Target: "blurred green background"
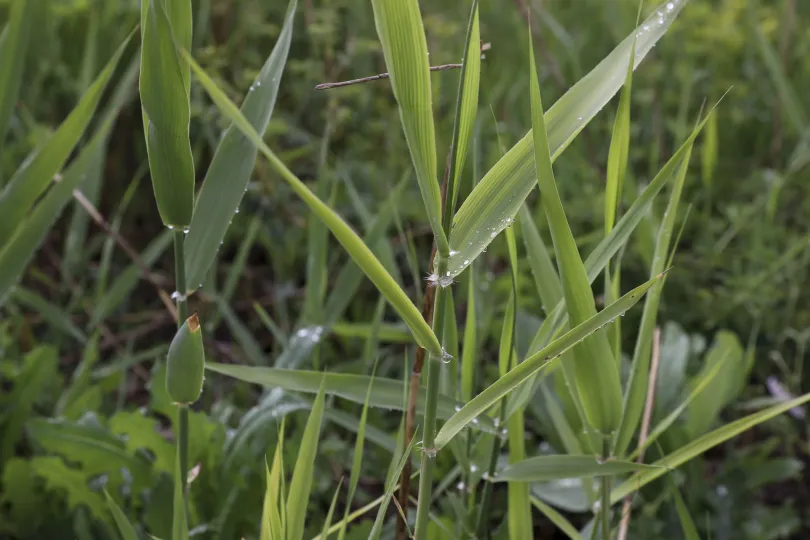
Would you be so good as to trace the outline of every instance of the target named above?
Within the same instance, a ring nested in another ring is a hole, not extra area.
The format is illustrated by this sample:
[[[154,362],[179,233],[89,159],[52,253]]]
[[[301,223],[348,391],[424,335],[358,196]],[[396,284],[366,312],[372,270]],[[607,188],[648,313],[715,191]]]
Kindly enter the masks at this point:
[[[651,179],[687,135],[700,112],[721,98],[712,138],[702,134],[695,148],[683,199],[689,206],[659,317],[683,375],[701,370],[701,351],[724,336],[747,348],[742,385],[721,413],[730,420],[770,396],[765,383],[772,376],[794,395],[810,390],[803,365],[810,340],[810,183],[810,62],[810,2],[802,0],[692,0],[633,77],[631,140],[626,199]],[[169,402],[149,383],[151,366],[173,334],[173,323],[155,290],[172,291],[172,260],[150,189],[135,78],[127,105],[121,109],[106,152],[81,190],[150,269],[148,277],[77,202],[67,207],[3,310],[0,411],[2,481],[0,535],[11,538],[104,538],[94,457],[56,438],[37,434],[36,417],[61,417],[103,437],[126,433],[126,448],[146,448],[159,457],[168,443],[156,433]],[[385,70],[369,3],[364,0],[300,0],[291,52],[266,141],[301,178],[317,187],[346,220],[362,230],[411,165],[389,84],[381,81],[317,92],[315,84],[373,75]],[[202,293],[190,300],[208,326],[210,359],[236,362],[250,346],[273,363],[304,308],[309,217],[305,207],[259,158],[248,190]],[[634,0],[518,0],[480,3],[482,39],[491,46],[482,65],[482,87],[473,153],[465,173],[464,191],[530,128],[525,33],[530,15],[544,102],[549,106],[633,30],[637,6]],[[785,415],[690,464],[684,495],[702,533],[715,539],[807,538],[810,533],[806,421]],[[139,0],[40,0],[23,73],[23,85],[0,156],[0,177],[6,183],[25,157],[52,133],[140,18]],[[201,478],[196,497],[201,537],[235,538],[254,534],[262,489],[260,458],[277,429],[261,423],[308,405],[302,398],[280,393],[259,397],[257,390],[216,378],[192,424],[202,444],[195,458],[218,472]],[[238,104],[275,43],[287,3],[279,0],[195,0],[194,57]],[[554,165],[571,226],[584,254],[602,238],[604,176],[617,97],[591,122]],[[401,234],[392,234],[391,244],[406,291],[415,298],[423,289],[431,238],[415,183],[410,182],[399,207]],[[459,62],[469,10],[468,2],[433,0],[422,5],[432,65]],[[312,512],[324,512],[354,441],[346,427],[333,418],[322,439]],[[198,86],[192,87],[192,146],[200,182],[226,123]],[[625,290],[645,280],[656,225],[665,203],[661,198],[623,256]],[[675,538],[680,534],[671,504],[653,498],[633,518],[630,538]],[[327,338],[307,364],[347,372],[363,362],[364,340],[343,336]],[[432,75],[440,157],[451,136],[458,72],[446,71]],[[497,302],[505,302],[510,285],[501,242],[495,242],[485,257],[485,286]],[[369,323],[378,309],[377,293],[365,282],[344,316],[346,322]],[[533,328],[542,312],[529,271],[522,269],[520,325]],[[82,357],[91,368],[74,411],[53,412]],[[485,351],[494,352],[502,306],[494,301],[485,308]],[[380,345],[381,368],[398,377],[404,346],[388,342]],[[156,535],[171,517],[157,504],[143,505],[143,520]],[[171,495],[171,482],[144,478],[151,502]],[[386,468],[390,453],[370,451],[363,466],[372,472]],[[372,474],[359,497],[364,502],[380,493],[382,478]],[[138,63],[132,46],[113,79],[120,82]],[[374,424],[396,428],[397,416],[376,410]],[[346,259],[338,249],[328,251],[330,272]],[[279,335],[267,329],[253,303],[265,309]],[[119,473],[103,477],[108,489],[126,482]],[[61,452],[68,461],[42,457],[42,450]],[[632,329],[641,310],[629,312],[625,326]],[[532,431],[544,434],[543,419],[532,419]],[[410,241],[421,259],[408,259]],[[378,442],[382,449],[391,436],[381,432]],[[624,351],[630,351],[635,337],[628,333]],[[397,324],[393,311],[384,320]]]

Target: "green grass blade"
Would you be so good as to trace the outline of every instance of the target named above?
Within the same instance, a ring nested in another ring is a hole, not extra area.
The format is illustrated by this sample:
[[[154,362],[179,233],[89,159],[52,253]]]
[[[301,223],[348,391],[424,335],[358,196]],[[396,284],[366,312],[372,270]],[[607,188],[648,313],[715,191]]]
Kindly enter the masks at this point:
[[[718,136],[718,126],[717,115],[712,115],[709,119],[706,130],[701,151],[702,180],[705,187],[709,189],[712,187],[715,171],[717,166],[717,162],[719,147]]]
[[[0,195],[0,246],[5,246],[24,217],[36,200],[45,190],[66,161],[81,138],[99,103],[105,88],[118,62],[132,35],[131,33],[114,55],[76,106],[62,123],[54,134],[46,143],[31,154],[15,173]]]
[[[479,255],[499,232],[509,224],[536,183],[531,131],[500,159],[475,188],[456,214],[450,240],[450,249],[456,252],[450,259],[448,268],[451,277],[458,275],[467,265]],[[636,39],[635,67],[640,63],[667,30],[685,4],[687,0],[672,0],[659,9],[663,14],[660,19],[656,12],[629,36],[550,108],[545,119],[552,159],[556,159],[584,127],[602,108],[623,85],[623,76],[630,60],[630,49]],[[672,10],[665,7],[671,4]]]
[[[531,503],[557,527],[561,531],[571,540],[582,540],[581,536],[577,530],[564,516],[548,505],[536,497],[531,497]]]
[[[330,395],[335,395],[360,404],[364,403],[368,387],[372,385],[369,403],[371,407],[393,410],[404,410],[401,398],[402,380],[374,376],[373,385],[369,376],[338,373],[323,373],[314,371],[232,365],[207,362],[205,366],[208,370],[247,382],[268,387],[280,387],[291,391],[315,393],[319,390],[321,379],[325,381],[325,392]],[[454,414],[456,407],[461,404],[450,397],[440,394],[438,399],[437,418],[448,418]],[[426,391],[424,387],[420,387],[417,403],[417,412],[423,412],[426,398]],[[494,427],[490,419],[481,418],[478,426],[482,429],[494,432]]]
[[[87,337],[73,322],[69,314],[59,306],[49,302],[34,291],[19,286],[12,289],[11,299],[15,302],[36,312],[54,329],[72,337],[80,343],[86,343]]]
[[[104,149],[107,135],[112,124],[109,120],[99,131],[91,142],[63,175],[61,181],[56,182],[36,206],[30,215],[18,224],[12,236],[0,250],[0,305],[4,304],[11,289],[21,278],[25,269],[44,240],[56,220],[72,197],[73,190],[77,188],[86,177],[87,171]]]
[[[273,167],[318,218],[322,220],[353,259],[408,325],[418,343],[432,354],[439,356],[442,354],[441,345],[430,327],[424,320],[421,313],[366,245],[343,219],[313,194],[306,185],[291,172],[267,146],[246,119],[227,97],[184,50],[183,55],[212,99],[223,114],[231,120],[259,149],[265,156]]]
[[[749,429],[761,424],[791,409],[810,401],[810,392],[795,399],[772,406],[737,420],[704,435],[651,464],[662,468],[636,473],[611,492],[611,503],[614,504],[619,502],[628,495],[638,490],[667,472],[667,468],[674,469],[693,458]]]
[[[123,511],[105,489],[104,493],[110,510],[122,540],[138,540],[138,537],[133,526]]]
[[[703,434],[714,424],[723,408],[737,397],[737,391],[741,382],[745,381],[748,374],[745,368],[744,351],[742,345],[736,335],[732,332],[722,331],[717,334],[714,344],[706,356],[704,364],[691,385],[697,386],[717,365],[721,365],[721,370],[716,376],[711,378],[708,388],[697,396],[687,410],[684,427],[689,437],[693,438]]]
[[[162,0],[144,0],[142,10],[142,47],[140,77],[140,92],[147,149],[155,198],[161,218],[166,226],[187,228],[191,221],[194,201],[195,174],[189,136],[190,108],[189,98],[190,84],[187,68],[179,59],[176,46],[185,46],[183,41],[187,32],[190,40],[190,31],[181,19],[184,7],[180,4],[187,4],[190,19],[190,0],[180,0],[169,2]],[[173,34],[173,21],[177,27],[177,34]]]
[[[541,369],[552,364],[564,353],[579,343],[588,336],[631,308],[662,276],[658,276],[624,295],[624,296],[591,318],[567,332],[543,349],[527,358],[470,401],[447,421],[436,436],[435,446],[440,449],[468,424],[493,405],[501,398]]]
[[[633,356],[629,378],[624,398],[624,414],[615,442],[614,451],[616,456],[624,456],[641,419],[648,388],[653,335],[656,324],[660,297],[664,282],[653,288],[646,297]],[[659,274],[666,264],[679,207],[681,196],[691,156],[692,144],[687,149],[672,187],[672,191],[664,217],[659,228],[650,274],[652,276]]]
[[[511,463],[493,478],[493,482],[542,482],[561,479],[619,475],[652,469],[660,469],[662,466],[651,466],[628,461],[612,460],[601,461],[591,455],[564,455],[546,455],[525,459],[519,462]]]
[[[549,224],[561,277],[565,302],[571,326],[579,325],[596,314],[595,303],[588,277],[566,217],[554,178],[533,51],[530,41],[532,125],[537,177],[542,197],[542,204]],[[598,331],[574,348],[575,381],[586,416],[591,427],[606,434],[611,432],[619,426],[623,407],[618,369],[605,331]]]
[[[703,392],[732,356],[726,355],[722,360],[716,363],[707,371],[703,371],[696,377],[697,383],[685,399],[664,418],[659,422],[655,426],[649,434],[643,445],[637,447],[627,459],[633,460],[643,451],[656,441],[678,419],[694,400],[695,398]]]
[[[378,512],[372,529],[369,535],[369,539],[379,540],[382,530],[388,506],[395,490],[398,486],[398,480],[406,463],[410,458],[417,437],[413,436],[407,447],[400,457],[396,465],[393,469],[386,483],[386,489],[379,506]]]
[[[189,230],[184,243],[187,281],[191,290],[201,284],[214,259],[231,221],[240,204],[256,160],[257,148],[236,126],[231,125],[226,131],[217,148],[197,197]],[[293,24],[298,0],[290,0],[282,28],[274,48],[250,88],[241,108],[242,113],[259,135],[264,135],[273,112],[293,33]]]
[[[322,530],[321,537],[328,538],[328,531],[331,526],[333,516],[336,505],[341,489],[343,482],[343,478],[341,478],[335,491],[328,511],[326,516]]]
[[[522,235],[537,290],[543,306],[547,309],[557,305],[563,298],[562,287],[555,267],[527,206],[523,204],[520,210],[520,223]]]
[[[7,23],[0,38],[0,142],[4,139],[8,128],[9,122],[18,98],[27,55],[26,54],[37,9],[42,2],[38,0],[13,0],[11,5]]]
[[[141,277],[141,269],[137,264],[133,263],[120,272],[107,291],[99,297],[93,310],[88,328],[94,328],[108,317],[124,300],[133,290]],[[140,259],[147,268],[151,268],[172,242],[172,231],[166,230],[151,241],[147,247],[140,254]]]
[[[284,421],[282,420],[278,435],[277,444],[273,456],[272,465],[269,469],[265,463],[266,486],[263,504],[262,522],[260,532],[260,540],[285,540],[284,527],[280,513],[280,502],[284,496],[282,487],[283,463]]]
[[[302,437],[286,503],[287,517],[286,527],[288,540],[301,540],[303,536],[314,471],[314,465],[325,404],[325,379],[314,402]]]
[[[460,397],[463,402],[469,401],[473,395],[475,380],[475,370],[477,366],[477,349],[478,345],[477,328],[476,297],[476,275],[474,266],[470,266],[467,276],[468,282],[467,305],[461,360],[461,376]]]
[[[393,91],[399,107],[401,122],[416,173],[418,183],[430,224],[440,252],[446,257],[448,250],[448,243],[442,224],[441,194],[437,177],[437,166],[435,132],[433,116],[431,86],[427,45],[418,0],[372,0],[375,24],[382,48]]]
[[[585,260],[584,265],[590,283],[594,282],[604,269],[610,260],[628,240],[630,236],[641,221],[656,196],[677,170],[690,146],[701,131],[709,118],[714,112],[714,107],[659,172],[619,221],[608,236],[597,245]],[[551,332],[541,330],[534,338],[529,349],[529,354],[533,354],[545,346],[547,342],[543,340],[543,336],[549,336],[561,328],[567,319],[564,303],[560,302],[548,315]]]
[[[413,337],[404,325],[387,323],[380,323],[377,333],[377,337],[381,343],[408,344],[413,342]],[[337,322],[332,327],[332,333],[336,336],[343,338],[369,339],[372,331],[372,325],[366,323],[344,322]]]
[[[670,491],[675,501],[675,506],[678,517],[684,536],[684,540],[700,540],[696,525],[690,514],[687,506],[675,482],[672,478],[672,475],[668,475],[669,481]]]
[[[338,537],[341,540],[345,537],[346,531],[346,527],[352,503],[359,480],[362,466],[367,419],[369,404],[374,376],[373,372],[371,378],[359,422],[355,444],[352,467],[349,480],[348,491],[345,502],[345,509],[344,516]],[[323,538],[327,537],[328,526],[324,526]]]
[[[638,32],[633,37],[625,79],[614,124],[608,157],[605,197],[605,234],[609,234],[615,223],[622,196],[622,186],[627,167],[629,151],[630,129],[630,104],[636,44],[638,37]],[[639,16],[642,3],[639,1]]]
[[[466,38],[465,51],[460,74],[454,126],[451,145],[452,155],[450,166],[450,182],[444,214],[445,228],[449,230],[450,221],[455,211],[459,189],[459,181],[464,165],[472,132],[474,127],[478,104],[479,85],[481,66],[480,37],[478,5],[478,0],[473,0]]]
[[[98,336],[96,333],[93,338],[84,348],[80,362],[73,372],[70,384],[61,394],[54,408],[54,415],[58,417],[65,415],[65,411],[72,405],[87,388],[91,383],[91,371],[99,359],[98,342]]]

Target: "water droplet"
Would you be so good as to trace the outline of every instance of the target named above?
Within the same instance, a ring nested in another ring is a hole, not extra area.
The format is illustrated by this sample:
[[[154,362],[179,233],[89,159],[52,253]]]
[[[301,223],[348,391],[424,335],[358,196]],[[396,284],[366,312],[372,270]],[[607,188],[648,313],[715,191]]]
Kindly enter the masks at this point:
[[[431,459],[435,458],[437,454],[438,450],[435,448],[423,448],[423,451],[428,458]]]
[[[472,424],[476,425],[479,424],[479,421],[477,417],[476,417],[472,419]]]
[[[256,81],[255,85],[256,87],[260,87],[262,83],[260,82],[262,81]]]
[[[668,11],[672,11],[674,8],[675,7],[673,2],[668,2],[666,5],[667,12]]]
[[[454,409],[456,412],[460,412],[462,409],[463,408],[459,405],[456,405],[454,408]]]
[[[251,85],[249,88],[249,92],[253,92],[255,90],[254,85]]]
[[[497,231],[492,231],[490,235],[492,237],[490,238],[495,238],[497,235],[498,234]]]
[[[235,210],[235,212],[237,215],[240,211],[240,210],[238,206]]]
[[[581,121],[583,120],[583,116],[578,116],[578,120]]]
[[[181,293],[178,291],[174,291],[171,295],[171,299],[174,300],[181,302],[186,300],[186,296]]]
[[[470,472],[474,473],[475,472],[479,469],[478,468],[475,464],[471,464],[470,468]]]
[[[643,26],[643,30],[648,31],[649,29],[649,25],[644,24],[646,25]]]
[[[464,491],[466,488],[465,484],[463,481],[459,481],[461,482],[458,482],[457,486],[456,486],[459,491]]]
[[[449,363],[453,358],[453,356],[449,354],[446,350],[442,349],[441,359],[443,363]]]
[[[174,230],[174,226],[172,225],[167,225],[167,228],[170,230]]]
[[[190,230],[190,228],[186,226],[186,227],[183,228],[183,232],[184,234],[188,234]]]
[[[463,264],[465,265],[465,266],[470,264],[470,260],[469,259],[465,259]]]
[[[458,255],[459,252],[451,249],[449,252],[449,256],[453,256]]]

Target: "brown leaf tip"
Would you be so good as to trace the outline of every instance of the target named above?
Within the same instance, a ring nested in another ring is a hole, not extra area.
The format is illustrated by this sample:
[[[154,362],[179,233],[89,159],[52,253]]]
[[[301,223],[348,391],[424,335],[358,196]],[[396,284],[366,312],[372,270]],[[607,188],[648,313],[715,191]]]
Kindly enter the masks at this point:
[[[193,333],[198,331],[200,326],[199,319],[196,312],[187,319],[188,329]]]

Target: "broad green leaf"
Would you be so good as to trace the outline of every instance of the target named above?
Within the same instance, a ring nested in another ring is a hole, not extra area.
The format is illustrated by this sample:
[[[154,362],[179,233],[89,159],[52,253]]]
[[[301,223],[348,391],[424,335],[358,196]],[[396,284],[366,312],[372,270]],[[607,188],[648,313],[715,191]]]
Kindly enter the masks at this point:
[[[27,425],[28,436],[46,451],[64,456],[67,460],[80,463],[84,474],[89,478],[98,474],[106,473],[111,477],[110,481],[120,485],[121,468],[127,468],[133,479],[133,488],[140,489],[150,484],[152,471],[148,460],[142,456],[130,454],[122,441],[100,428],[59,420],[49,420],[38,418],[29,421]]]
[[[75,107],[49,140],[31,154],[15,173],[0,195],[0,247],[5,247],[32,206],[53,180],[81,138],[99,103],[105,88],[124,50],[128,44],[132,33],[117,50],[111,59]],[[10,279],[4,272],[5,279]]]
[[[188,540],[189,536],[188,524],[185,495],[186,486],[183,485],[180,464],[182,460],[180,458],[180,447],[178,443],[177,447],[177,454],[175,460],[173,484],[172,540]]]
[[[223,114],[229,118],[259,149],[274,168],[317,217],[323,221],[355,262],[360,267],[390,304],[402,317],[412,332],[418,344],[434,355],[441,356],[442,352],[441,345],[430,327],[424,320],[419,310],[411,301],[370,250],[346,222],[327,205],[315,196],[304,183],[289,170],[263,141],[250,124],[228,98],[186,52],[182,51],[183,56],[190,65],[209,95]]]
[[[398,104],[403,129],[410,152],[425,207],[440,253],[446,256],[448,243],[442,224],[441,194],[437,177],[437,166],[435,132],[433,116],[430,71],[427,46],[418,0],[372,0],[375,24],[382,48],[393,91]]]
[[[722,360],[714,364],[709,371],[704,370],[694,378],[697,382],[687,397],[664,418],[659,422],[655,426],[649,434],[643,445],[637,446],[628,459],[633,460],[643,451],[658,439],[683,413],[696,397],[704,391],[714,378],[732,357],[728,354]]]
[[[596,315],[595,302],[586,271],[565,214],[554,178],[533,51],[530,42],[531,104],[532,128],[537,177],[540,189],[543,208],[549,225],[560,272],[564,297],[570,325],[576,326]],[[606,435],[619,427],[622,413],[622,399],[618,368],[605,331],[597,331],[573,349],[575,382],[589,426]]]
[[[184,243],[187,281],[189,290],[194,290],[203,280],[214,259],[230,223],[238,209],[252,172],[258,149],[236,126],[230,125],[217,147],[196,200],[189,230]],[[242,113],[260,135],[265,133],[273,112],[292,37],[297,0],[290,0],[282,28],[275,46],[250,88],[241,108]]]
[[[561,514],[553,508],[542,501],[535,497],[531,497],[531,503],[557,527],[561,531],[568,536],[569,540],[582,540],[582,537],[574,526]]]
[[[624,398],[624,415],[615,441],[614,452],[616,456],[624,456],[641,419],[644,407],[649,381],[653,334],[656,326],[659,303],[663,282],[651,290],[646,297],[631,365],[630,374]],[[685,181],[691,155],[692,145],[689,145],[675,179],[666,211],[659,227],[653,259],[650,271],[651,276],[659,274],[666,264],[679,207],[681,195]]]
[[[455,217],[450,237],[450,247],[455,253],[450,258],[448,269],[451,277],[458,275],[513,219],[536,182],[532,136],[531,131],[503,156],[485,176],[465,201]],[[584,127],[604,106],[623,85],[623,77],[629,63],[632,44],[636,40],[635,68],[640,63],[667,30],[688,0],[671,0],[660,7],[661,16],[655,13],[645,21],[590,72],[578,82],[549,109],[545,120],[552,159],[556,159]]]
[[[110,510],[122,540],[138,540],[138,536],[126,515],[105,489],[104,493]]]
[[[629,151],[630,129],[630,104],[636,45],[638,34],[634,34],[634,38],[631,46],[625,79],[614,124],[608,157],[605,196],[605,234],[609,234],[615,223],[622,196],[622,186],[627,167]],[[639,1],[639,16],[642,3]]]
[[[690,386],[697,387],[704,379],[710,379],[707,389],[696,396],[687,410],[685,422],[685,428],[689,436],[693,438],[703,434],[712,426],[725,406],[735,399],[739,381],[747,379],[747,371],[744,367],[744,352],[741,344],[735,333],[723,331],[716,335],[714,344],[705,357],[703,365]],[[709,378],[708,376],[718,365],[722,366],[716,376]]]
[[[60,307],[50,302],[32,290],[18,286],[12,289],[11,300],[37,312],[52,328],[72,337],[80,343],[86,343],[87,337],[73,322],[69,314]]]
[[[503,397],[542,368],[552,366],[560,356],[591,334],[631,308],[661,276],[659,276],[632,290],[593,317],[572,329],[555,340],[545,348],[530,356],[470,401],[447,421],[437,435],[435,443],[437,448],[441,448],[466,426]]]
[[[629,461],[613,460],[601,461],[591,455],[564,455],[544,455],[526,459],[515,463],[511,463],[493,478],[493,482],[541,482],[562,479],[620,475],[633,472],[661,468]]]
[[[737,420],[704,435],[651,464],[660,468],[639,472],[632,476],[623,483],[611,491],[611,503],[614,504],[658,478],[670,469],[674,469],[693,458],[749,429],[754,427],[810,400],[810,393],[794,399],[772,406]]]
[[[480,37],[478,5],[478,0],[473,0],[466,38],[464,57],[462,63],[452,139],[452,156],[450,164],[450,181],[444,217],[445,228],[449,227],[451,218],[455,211],[459,189],[459,179],[463,170],[470,139],[474,127],[478,104],[479,85],[481,66]]]
[[[190,109],[189,98],[190,84],[187,66],[183,65],[178,56],[175,41],[182,47],[187,33],[190,41],[190,31],[180,19],[183,5],[187,3],[190,18],[190,0],[144,0],[142,4],[142,47],[140,77],[140,91],[147,150],[155,199],[163,223],[170,227],[187,228],[191,221],[194,201],[195,174],[189,136]],[[178,35],[173,35],[172,22],[178,26]]]
[[[268,387],[280,387],[290,391],[313,393],[318,392],[321,380],[325,380],[325,392],[330,395],[335,395],[360,404],[364,403],[368,388],[371,383],[369,406],[393,410],[404,410],[401,398],[402,380],[374,376],[373,385],[369,376],[338,373],[323,373],[314,371],[242,366],[207,362],[205,367],[210,371],[215,372],[247,382]],[[453,415],[459,403],[447,396],[439,395],[436,415],[440,418],[448,418]],[[423,412],[426,398],[426,391],[424,387],[420,387],[417,403],[417,411]],[[482,418],[478,426],[489,431],[494,431],[491,420]]]
[[[53,456],[38,456],[30,458],[31,470],[35,476],[44,480],[44,491],[64,494],[68,509],[73,513],[82,508],[88,509],[91,515],[107,525],[112,526],[105,502],[99,493],[88,488],[84,473],[79,469],[67,466],[61,458]]]
[[[12,0],[7,23],[0,38],[0,144],[5,137],[11,116],[17,102],[23,75],[31,32],[37,10],[42,4],[42,0]]]
[[[388,506],[395,490],[399,485],[398,480],[406,464],[411,457],[411,453],[417,438],[414,435],[396,465],[392,470],[386,483],[385,493],[381,498],[377,515],[371,532],[368,539],[378,540],[382,532],[382,529],[386,515]]]
[[[291,540],[302,540],[303,536],[314,472],[315,458],[317,454],[318,444],[325,404],[325,388],[326,382],[324,378],[313,405],[303,433],[290,485],[286,506],[286,539]]]
[[[73,192],[85,178],[88,169],[98,157],[105,147],[106,137],[112,124],[108,121],[94,137],[90,143],[65,172],[62,177],[42,198],[28,217],[19,219],[16,228],[0,249],[0,305],[4,304],[10,291],[22,277],[24,271],[65,206],[72,198]],[[45,148],[39,155],[46,154]],[[14,179],[8,187],[13,185]]]

